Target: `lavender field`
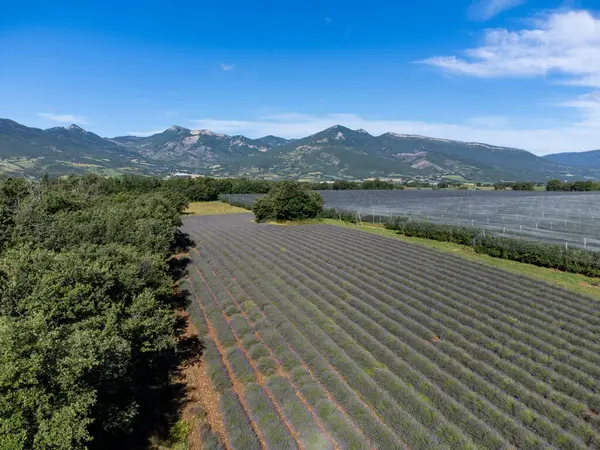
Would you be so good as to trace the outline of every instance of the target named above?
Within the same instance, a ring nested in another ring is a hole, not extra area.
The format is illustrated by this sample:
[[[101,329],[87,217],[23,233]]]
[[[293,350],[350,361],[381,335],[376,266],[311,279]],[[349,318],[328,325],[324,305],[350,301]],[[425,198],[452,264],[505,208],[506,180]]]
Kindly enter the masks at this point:
[[[244,449],[579,449],[600,448],[600,309],[596,300],[543,283],[429,249],[359,231],[328,225],[276,226],[251,222],[252,215],[185,217],[184,229],[195,242],[185,286],[191,295],[190,312],[204,335],[204,358],[221,399],[221,411],[227,434],[224,448]]]

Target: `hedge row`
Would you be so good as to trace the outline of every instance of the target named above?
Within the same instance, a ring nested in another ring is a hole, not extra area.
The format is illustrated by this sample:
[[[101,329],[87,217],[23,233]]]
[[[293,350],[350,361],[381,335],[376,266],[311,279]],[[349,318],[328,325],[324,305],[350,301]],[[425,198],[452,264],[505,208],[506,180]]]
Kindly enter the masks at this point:
[[[476,252],[500,258],[532,264],[537,266],[553,268],[564,271],[595,277],[600,276],[600,255],[595,252],[564,247],[559,245],[494,236],[486,236],[480,229],[419,221],[408,221],[403,218],[385,224],[386,229],[394,230],[403,235],[413,237],[417,237],[472,246]]]
[[[327,389],[334,399],[340,402],[353,420],[365,434],[382,448],[401,448],[397,437],[386,427],[373,418],[364,404],[360,401],[349,387],[331,372],[329,364],[298,329],[290,327],[287,317],[273,305],[272,300],[267,294],[240,270],[240,266],[236,263],[238,255],[230,252],[229,257],[223,257],[219,252],[226,252],[227,244],[222,245],[213,252],[212,247],[208,244],[212,255],[232,273],[236,271],[236,281],[244,285],[244,289],[264,312],[267,321],[261,320],[255,324],[264,339],[271,345],[277,358],[281,360],[284,368],[291,370],[292,381],[299,385],[302,394],[311,405],[317,405],[317,413],[337,442],[348,443],[344,448],[362,448],[361,439],[354,431],[349,423],[333,409],[325,398],[323,388]],[[314,383],[304,367],[298,367],[298,363],[304,362],[311,370],[321,385]],[[285,342],[289,343],[296,353],[289,353],[287,345],[282,345],[281,336]],[[270,340],[271,336],[273,329],[278,331],[277,339]]]
[[[491,256],[532,264],[537,266],[554,268],[564,271],[595,277],[600,276],[600,257],[598,253],[579,249],[565,248],[558,245],[519,240],[500,237],[482,237],[475,239],[474,247],[476,252],[487,254]]]
[[[380,387],[361,369],[359,364],[335,344],[334,340],[321,330],[314,322],[317,316],[308,317],[298,309],[299,305],[288,300],[269,282],[262,283],[264,276],[255,278],[260,281],[253,283],[270,299],[276,298],[277,308],[286,316],[284,322],[289,324],[288,320],[292,317],[295,328],[314,337],[317,341],[312,343],[311,353],[315,351],[314,357],[306,358],[310,367],[315,359],[322,359],[323,355],[327,355],[327,360],[335,361],[337,370],[350,386],[358,392],[362,400],[373,406],[376,411],[380,413],[383,421],[395,430],[402,430],[403,437],[410,443],[412,448],[434,448],[443,447],[439,439],[404,410],[399,408],[398,404],[385,390]],[[375,433],[373,427],[380,428],[374,423],[365,417],[361,418],[357,411],[351,411],[352,418],[356,420],[367,436],[372,437],[376,442],[382,438],[381,430]],[[346,352],[354,349],[363,356],[368,357],[367,353],[356,347],[353,341],[346,341],[348,345]],[[336,398],[341,386],[331,386],[324,380],[332,395]],[[273,313],[274,304],[272,303],[263,308],[267,315]],[[253,279],[252,275],[257,264],[253,263],[247,274]],[[235,279],[247,286],[246,282],[239,273]],[[397,444],[388,443],[381,445],[385,448],[395,448]],[[346,396],[346,401],[355,396],[351,389]],[[331,377],[329,365],[325,362],[324,368]],[[299,345],[300,341],[293,339],[292,344]],[[285,336],[291,329],[281,330]],[[443,426],[438,429],[443,436]],[[256,296],[255,301],[260,299]]]
[[[335,319],[335,323],[339,323],[343,328],[349,332],[355,327],[354,323],[359,323],[367,328],[371,328],[368,322],[370,322],[367,318],[370,313],[365,313],[353,314],[352,309],[345,312],[352,315],[352,320],[344,320],[346,316],[337,314],[335,307],[332,311],[327,310],[327,305],[320,302],[320,298],[326,293],[321,291],[317,296],[307,298],[313,302],[319,302],[318,308],[327,313],[322,317],[331,317]],[[424,409],[414,411],[419,418],[419,411],[424,416],[419,419],[429,422],[429,431],[436,434],[436,430],[440,430],[440,435],[449,444],[450,448],[457,448],[457,440],[460,440],[460,436],[452,433],[452,428],[443,423],[443,419],[435,417],[435,413],[427,411],[427,407],[420,403],[419,408]],[[401,389],[399,384],[393,384],[394,380],[398,381],[393,375],[385,370],[374,368],[375,374],[382,374],[387,376],[383,378],[376,377],[381,386],[388,388],[388,392],[392,392],[404,399],[404,405],[410,412],[412,404],[416,406],[419,402],[414,401],[411,403],[411,393]],[[529,433],[524,429],[520,429],[504,420],[503,422],[505,431],[508,426],[514,433],[515,440],[519,441],[522,447],[532,446],[528,444],[536,442],[535,437]],[[363,367],[376,367],[376,364],[370,363],[362,358],[359,351],[352,348],[345,348],[347,354],[348,354]],[[435,353],[433,348],[422,339],[412,339],[412,346],[420,347],[422,351]],[[401,360],[392,361],[388,356],[381,353],[380,360],[386,364],[391,369],[393,366],[395,372],[399,371],[399,366],[396,364],[402,364]],[[359,327],[356,331],[360,337],[359,341],[369,348],[369,350],[377,354],[378,350],[372,346],[368,346],[369,337],[362,332]],[[434,395],[436,406],[443,409],[447,402],[453,401],[447,397],[441,398],[436,398],[433,390],[428,390],[428,396]],[[473,430],[470,434],[481,439],[484,434],[484,430],[480,428],[476,433],[473,429],[478,425],[472,421],[464,428],[468,430]],[[491,444],[491,440],[495,439],[494,434],[486,436],[485,447],[490,448],[498,448],[498,442]],[[466,411],[461,413],[460,415],[456,414],[457,404],[448,407],[456,413],[453,414],[455,419],[462,419]],[[489,420],[492,424],[500,420],[498,411],[494,412],[490,411],[490,419],[493,417],[497,420]],[[413,363],[417,361],[409,355],[411,352],[403,353],[399,356]],[[312,317],[316,324],[320,324],[322,329],[327,329],[326,323],[320,323],[318,314]],[[388,342],[389,335],[376,335],[379,342]],[[423,379],[416,377],[415,386],[423,387]],[[429,372],[429,376],[439,377],[444,375],[435,370],[433,374]],[[397,350],[402,349],[402,344],[398,342],[393,347]],[[304,302],[300,299],[295,299],[295,304],[302,306]],[[337,308],[343,308],[344,302],[337,302]],[[467,400],[471,400],[471,397],[459,396],[463,401]],[[420,366],[427,368],[428,366],[426,362],[421,361]],[[272,273],[275,267],[268,267],[268,273]],[[437,385],[442,386],[447,385],[442,381]],[[295,290],[301,288],[301,286],[295,286]],[[286,292],[286,295],[294,295],[290,292]],[[313,278],[317,273],[313,273],[310,277]],[[318,284],[326,281],[321,279]],[[432,420],[437,426],[432,426]],[[292,271],[291,267],[288,267],[288,271]],[[304,297],[310,293],[303,293]],[[294,317],[301,317],[298,314]],[[379,320],[384,320],[384,318],[379,318]],[[344,346],[340,340],[340,345]],[[339,362],[338,357],[335,362]],[[407,334],[406,338],[410,339]],[[329,276],[333,276],[330,272]],[[458,388],[458,384],[454,387]]]
[[[261,431],[265,442],[270,449],[297,449],[298,446],[283,422],[275,406],[263,388],[259,385],[255,383],[248,383],[245,387],[245,395],[251,416]]]

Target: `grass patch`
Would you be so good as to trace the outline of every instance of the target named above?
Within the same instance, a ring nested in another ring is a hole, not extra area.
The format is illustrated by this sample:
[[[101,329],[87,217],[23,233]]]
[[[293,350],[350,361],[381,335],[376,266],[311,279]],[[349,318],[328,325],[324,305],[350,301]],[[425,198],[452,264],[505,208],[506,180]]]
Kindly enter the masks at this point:
[[[309,219],[294,221],[270,221],[266,222],[267,224],[279,226],[288,226],[303,225],[318,224],[323,223],[323,219],[316,218],[314,219]]]
[[[466,182],[469,180],[467,180],[463,177],[459,175],[447,175],[449,176],[445,176],[442,178],[449,180],[462,182]]]
[[[191,430],[190,423],[184,420],[179,420],[173,425],[169,431],[169,438],[161,442],[154,438],[149,441],[149,448],[152,450],[189,450],[188,440]]]
[[[210,215],[229,214],[248,213],[249,211],[243,208],[232,206],[227,203],[219,201],[208,201],[206,202],[194,202],[190,203],[184,214],[191,215]]]
[[[569,289],[578,293],[588,295],[600,301],[600,284],[598,279],[582,275],[563,272],[549,268],[539,267],[534,265],[496,258],[487,255],[475,253],[472,247],[446,242],[442,242],[421,238],[403,236],[376,224],[353,224],[332,219],[323,219],[323,223],[359,230],[382,236],[396,239],[406,242],[424,246],[460,256],[470,260],[479,262],[511,272],[524,275]]]

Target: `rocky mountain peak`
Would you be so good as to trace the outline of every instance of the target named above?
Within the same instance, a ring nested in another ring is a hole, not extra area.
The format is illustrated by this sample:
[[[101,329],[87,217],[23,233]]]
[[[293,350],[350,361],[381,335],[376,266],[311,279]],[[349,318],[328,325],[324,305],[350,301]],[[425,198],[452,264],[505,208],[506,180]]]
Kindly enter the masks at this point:
[[[165,131],[174,131],[178,132],[185,131],[190,131],[190,130],[184,127],[176,125],[172,125]]]

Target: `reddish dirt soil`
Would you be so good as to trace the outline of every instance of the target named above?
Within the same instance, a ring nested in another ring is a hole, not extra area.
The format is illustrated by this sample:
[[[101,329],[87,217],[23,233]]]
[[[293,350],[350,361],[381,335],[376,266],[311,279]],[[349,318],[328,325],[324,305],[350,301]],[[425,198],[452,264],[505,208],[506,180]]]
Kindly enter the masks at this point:
[[[206,372],[205,365],[199,357],[180,366],[179,381],[186,386],[186,397],[185,404],[180,417],[191,425],[189,444],[189,450],[201,450],[201,439],[196,424],[198,420],[202,420],[216,433],[221,437],[222,442],[226,442],[226,435],[220,411],[220,396],[214,387],[210,378]],[[185,312],[177,313],[186,320],[185,332],[181,335],[180,340],[198,337],[198,332]],[[204,417],[198,417],[198,412],[202,412]]]
[[[436,335],[434,336],[428,340],[426,342],[430,344],[436,343],[441,341],[442,340],[440,336],[438,335]]]

